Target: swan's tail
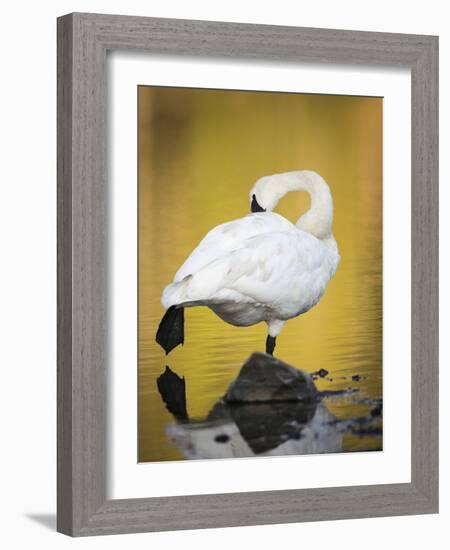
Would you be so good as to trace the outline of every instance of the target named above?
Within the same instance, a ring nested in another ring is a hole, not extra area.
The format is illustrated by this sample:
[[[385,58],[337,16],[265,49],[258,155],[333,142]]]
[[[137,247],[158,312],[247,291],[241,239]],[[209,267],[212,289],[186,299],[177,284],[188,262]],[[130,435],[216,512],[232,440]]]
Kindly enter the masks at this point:
[[[184,307],[173,305],[168,308],[160,322],[156,335],[156,341],[165,351],[166,355],[180,344],[184,344]]]
[[[189,300],[188,292],[189,286],[193,275],[189,275],[180,281],[171,283],[165,287],[162,294],[161,301],[162,305],[167,309],[174,305],[178,305],[183,304]]]

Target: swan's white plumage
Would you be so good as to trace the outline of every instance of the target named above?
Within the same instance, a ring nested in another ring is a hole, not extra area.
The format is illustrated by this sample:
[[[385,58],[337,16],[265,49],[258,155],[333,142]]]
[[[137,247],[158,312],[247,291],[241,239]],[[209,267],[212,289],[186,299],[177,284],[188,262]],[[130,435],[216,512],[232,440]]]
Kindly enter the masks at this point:
[[[335,272],[339,258],[334,238],[320,239],[300,229],[278,214],[271,212],[260,212],[217,226],[208,233],[176,273],[173,283],[167,286],[163,292],[162,303],[167,308],[173,305],[207,305],[224,320],[238,326],[252,325],[261,321],[267,321],[272,337],[277,335],[285,321],[308,310],[316,304],[322,295],[329,280]]]

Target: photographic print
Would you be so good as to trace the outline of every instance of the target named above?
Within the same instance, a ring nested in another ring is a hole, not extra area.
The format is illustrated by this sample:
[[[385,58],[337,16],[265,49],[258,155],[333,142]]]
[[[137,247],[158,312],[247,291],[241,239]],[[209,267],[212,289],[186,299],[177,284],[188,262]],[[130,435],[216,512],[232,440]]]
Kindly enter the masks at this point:
[[[138,462],[316,454],[382,450],[383,407],[382,324],[382,98],[296,93],[138,86]]]

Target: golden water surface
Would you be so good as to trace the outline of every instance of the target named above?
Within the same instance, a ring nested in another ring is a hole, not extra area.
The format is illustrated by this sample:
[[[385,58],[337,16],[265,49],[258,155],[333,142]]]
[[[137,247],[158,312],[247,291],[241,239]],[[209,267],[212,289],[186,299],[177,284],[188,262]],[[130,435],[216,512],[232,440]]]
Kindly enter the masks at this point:
[[[330,185],[333,194],[335,214],[333,230],[341,256],[341,263],[319,304],[306,314],[287,322],[277,340],[276,357],[309,372],[326,369],[329,375],[316,381],[320,390],[358,390],[349,398],[325,398],[326,407],[339,421],[368,414],[368,402],[382,399],[382,98],[149,87],[139,87],[139,403],[138,461],[182,460],[183,453],[166,436],[166,427],[174,422],[159,395],[155,380],[167,365],[186,380],[187,402],[190,418],[204,419],[253,351],[265,351],[266,323],[241,329],[226,324],[207,308],[188,308],[185,312],[185,345],[177,348],[167,357],[154,339],[164,309],[160,303],[161,292],[191,251],[212,227],[249,214],[248,193],[256,179],[264,175],[302,169],[311,169],[320,173]],[[309,208],[309,197],[303,193],[290,193],[281,200],[276,211],[294,222]],[[381,436],[346,433],[343,438],[343,451],[381,450]],[[361,377],[357,382],[351,379],[355,374]]]

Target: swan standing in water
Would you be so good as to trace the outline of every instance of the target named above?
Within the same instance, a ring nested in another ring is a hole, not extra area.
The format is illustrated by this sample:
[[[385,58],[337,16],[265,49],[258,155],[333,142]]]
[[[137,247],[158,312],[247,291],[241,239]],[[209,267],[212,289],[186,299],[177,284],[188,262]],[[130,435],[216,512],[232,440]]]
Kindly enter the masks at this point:
[[[251,215],[214,227],[193,251],[177,272],[172,283],[165,287],[162,296],[162,303],[167,309],[159,325],[156,338],[167,354],[178,345],[184,343],[184,307],[207,306],[224,321],[235,326],[251,326],[263,321],[269,326],[265,353],[273,354],[277,337],[286,321],[306,312],[318,303],[328,283],[335,273],[340,259],[336,242],[332,234],[333,204],[329,187],[320,175],[312,171],[294,171],[260,178],[250,192]],[[280,199],[289,191],[306,191],[311,199],[311,208],[294,224],[273,211]]]

